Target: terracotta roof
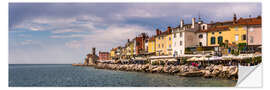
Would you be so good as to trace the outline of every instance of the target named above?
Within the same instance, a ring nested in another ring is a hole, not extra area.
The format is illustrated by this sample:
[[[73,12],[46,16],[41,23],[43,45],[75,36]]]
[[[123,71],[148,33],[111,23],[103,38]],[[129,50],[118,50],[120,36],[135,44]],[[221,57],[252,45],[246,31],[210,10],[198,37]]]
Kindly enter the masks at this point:
[[[109,52],[99,52],[99,54],[109,54]]]
[[[201,30],[198,32],[212,32],[215,31],[213,32],[222,31],[229,30],[229,26],[227,25],[223,25],[225,26],[215,26],[211,27],[206,30]]]
[[[241,18],[237,20],[237,25],[261,25],[262,21],[261,22],[261,17],[259,16],[255,18]]]
[[[149,38],[149,41],[154,41],[155,39],[155,37],[153,36]]]

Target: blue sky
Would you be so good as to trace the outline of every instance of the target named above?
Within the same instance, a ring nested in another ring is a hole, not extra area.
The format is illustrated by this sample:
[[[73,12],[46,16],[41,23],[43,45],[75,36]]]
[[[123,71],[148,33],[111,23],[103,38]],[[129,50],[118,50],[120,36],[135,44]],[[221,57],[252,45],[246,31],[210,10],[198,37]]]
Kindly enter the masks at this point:
[[[27,63],[28,64],[45,64],[76,63],[82,63],[85,55],[91,51],[91,47],[97,47],[97,51],[108,51],[112,48],[126,43],[127,39],[131,39],[140,33],[145,32],[153,36],[156,28],[164,30],[168,26],[174,27],[179,25],[180,19],[184,19],[184,23],[190,23],[192,17],[198,18],[199,14],[204,22],[217,21],[232,20],[233,13],[236,13],[238,17],[248,17],[250,14],[253,18],[261,14],[261,3],[9,3],[9,63],[23,64]]]

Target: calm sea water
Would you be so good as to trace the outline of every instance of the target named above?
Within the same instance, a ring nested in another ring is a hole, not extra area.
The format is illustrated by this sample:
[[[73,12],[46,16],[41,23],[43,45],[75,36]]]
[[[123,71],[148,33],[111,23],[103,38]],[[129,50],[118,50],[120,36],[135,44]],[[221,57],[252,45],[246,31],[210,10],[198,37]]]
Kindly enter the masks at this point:
[[[227,86],[231,87],[236,85],[237,81],[230,80],[216,79],[209,79],[198,77],[182,77],[164,74],[155,74],[139,72],[114,71],[111,70],[95,69],[91,67],[79,67],[68,65],[62,65],[44,64],[40,65],[36,64],[9,64],[9,86],[12,87],[42,87],[46,86],[55,87],[61,86],[60,87],[66,86],[77,87],[85,86],[94,87],[132,87],[177,87],[208,86],[212,86],[216,87],[223,86]]]

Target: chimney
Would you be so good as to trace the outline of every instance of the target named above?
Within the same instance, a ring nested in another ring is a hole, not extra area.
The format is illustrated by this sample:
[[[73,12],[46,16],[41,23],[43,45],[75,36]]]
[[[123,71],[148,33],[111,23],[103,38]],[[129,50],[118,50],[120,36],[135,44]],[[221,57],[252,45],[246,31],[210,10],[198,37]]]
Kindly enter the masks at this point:
[[[191,28],[194,28],[195,26],[195,18],[192,18],[192,24]]]
[[[159,35],[160,34],[160,30],[158,29],[156,29],[156,35]]]
[[[235,13],[234,12],[233,20],[233,24],[237,24],[236,23],[237,18]]]
[[[260,14],[258,17],[257,15],[257,19],[261,19],[261,18]]]
[[[95,48],[96,50],[95,46],[93,49],[92,47],[92,54],[95,55],[96,55],[95,52]]]
[[[180,21],[180,27],[183,28],[184,24],[184,20],[182,18]]]

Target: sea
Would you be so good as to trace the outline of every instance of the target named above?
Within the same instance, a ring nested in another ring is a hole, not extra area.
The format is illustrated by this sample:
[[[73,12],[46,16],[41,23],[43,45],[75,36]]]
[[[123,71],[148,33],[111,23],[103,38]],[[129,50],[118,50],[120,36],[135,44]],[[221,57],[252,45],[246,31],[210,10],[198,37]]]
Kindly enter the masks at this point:
[[[219,79],[215,78],[191,77],[182,77],[174,75],[162,74],[155,73],[133,72],[123,71],[119,71],[100,69],[96,69],[92,67],[87,67],[73,66],[70,64],[9,64],[9,79],[8,83],[9,87],[234,87],[238,80]]]

